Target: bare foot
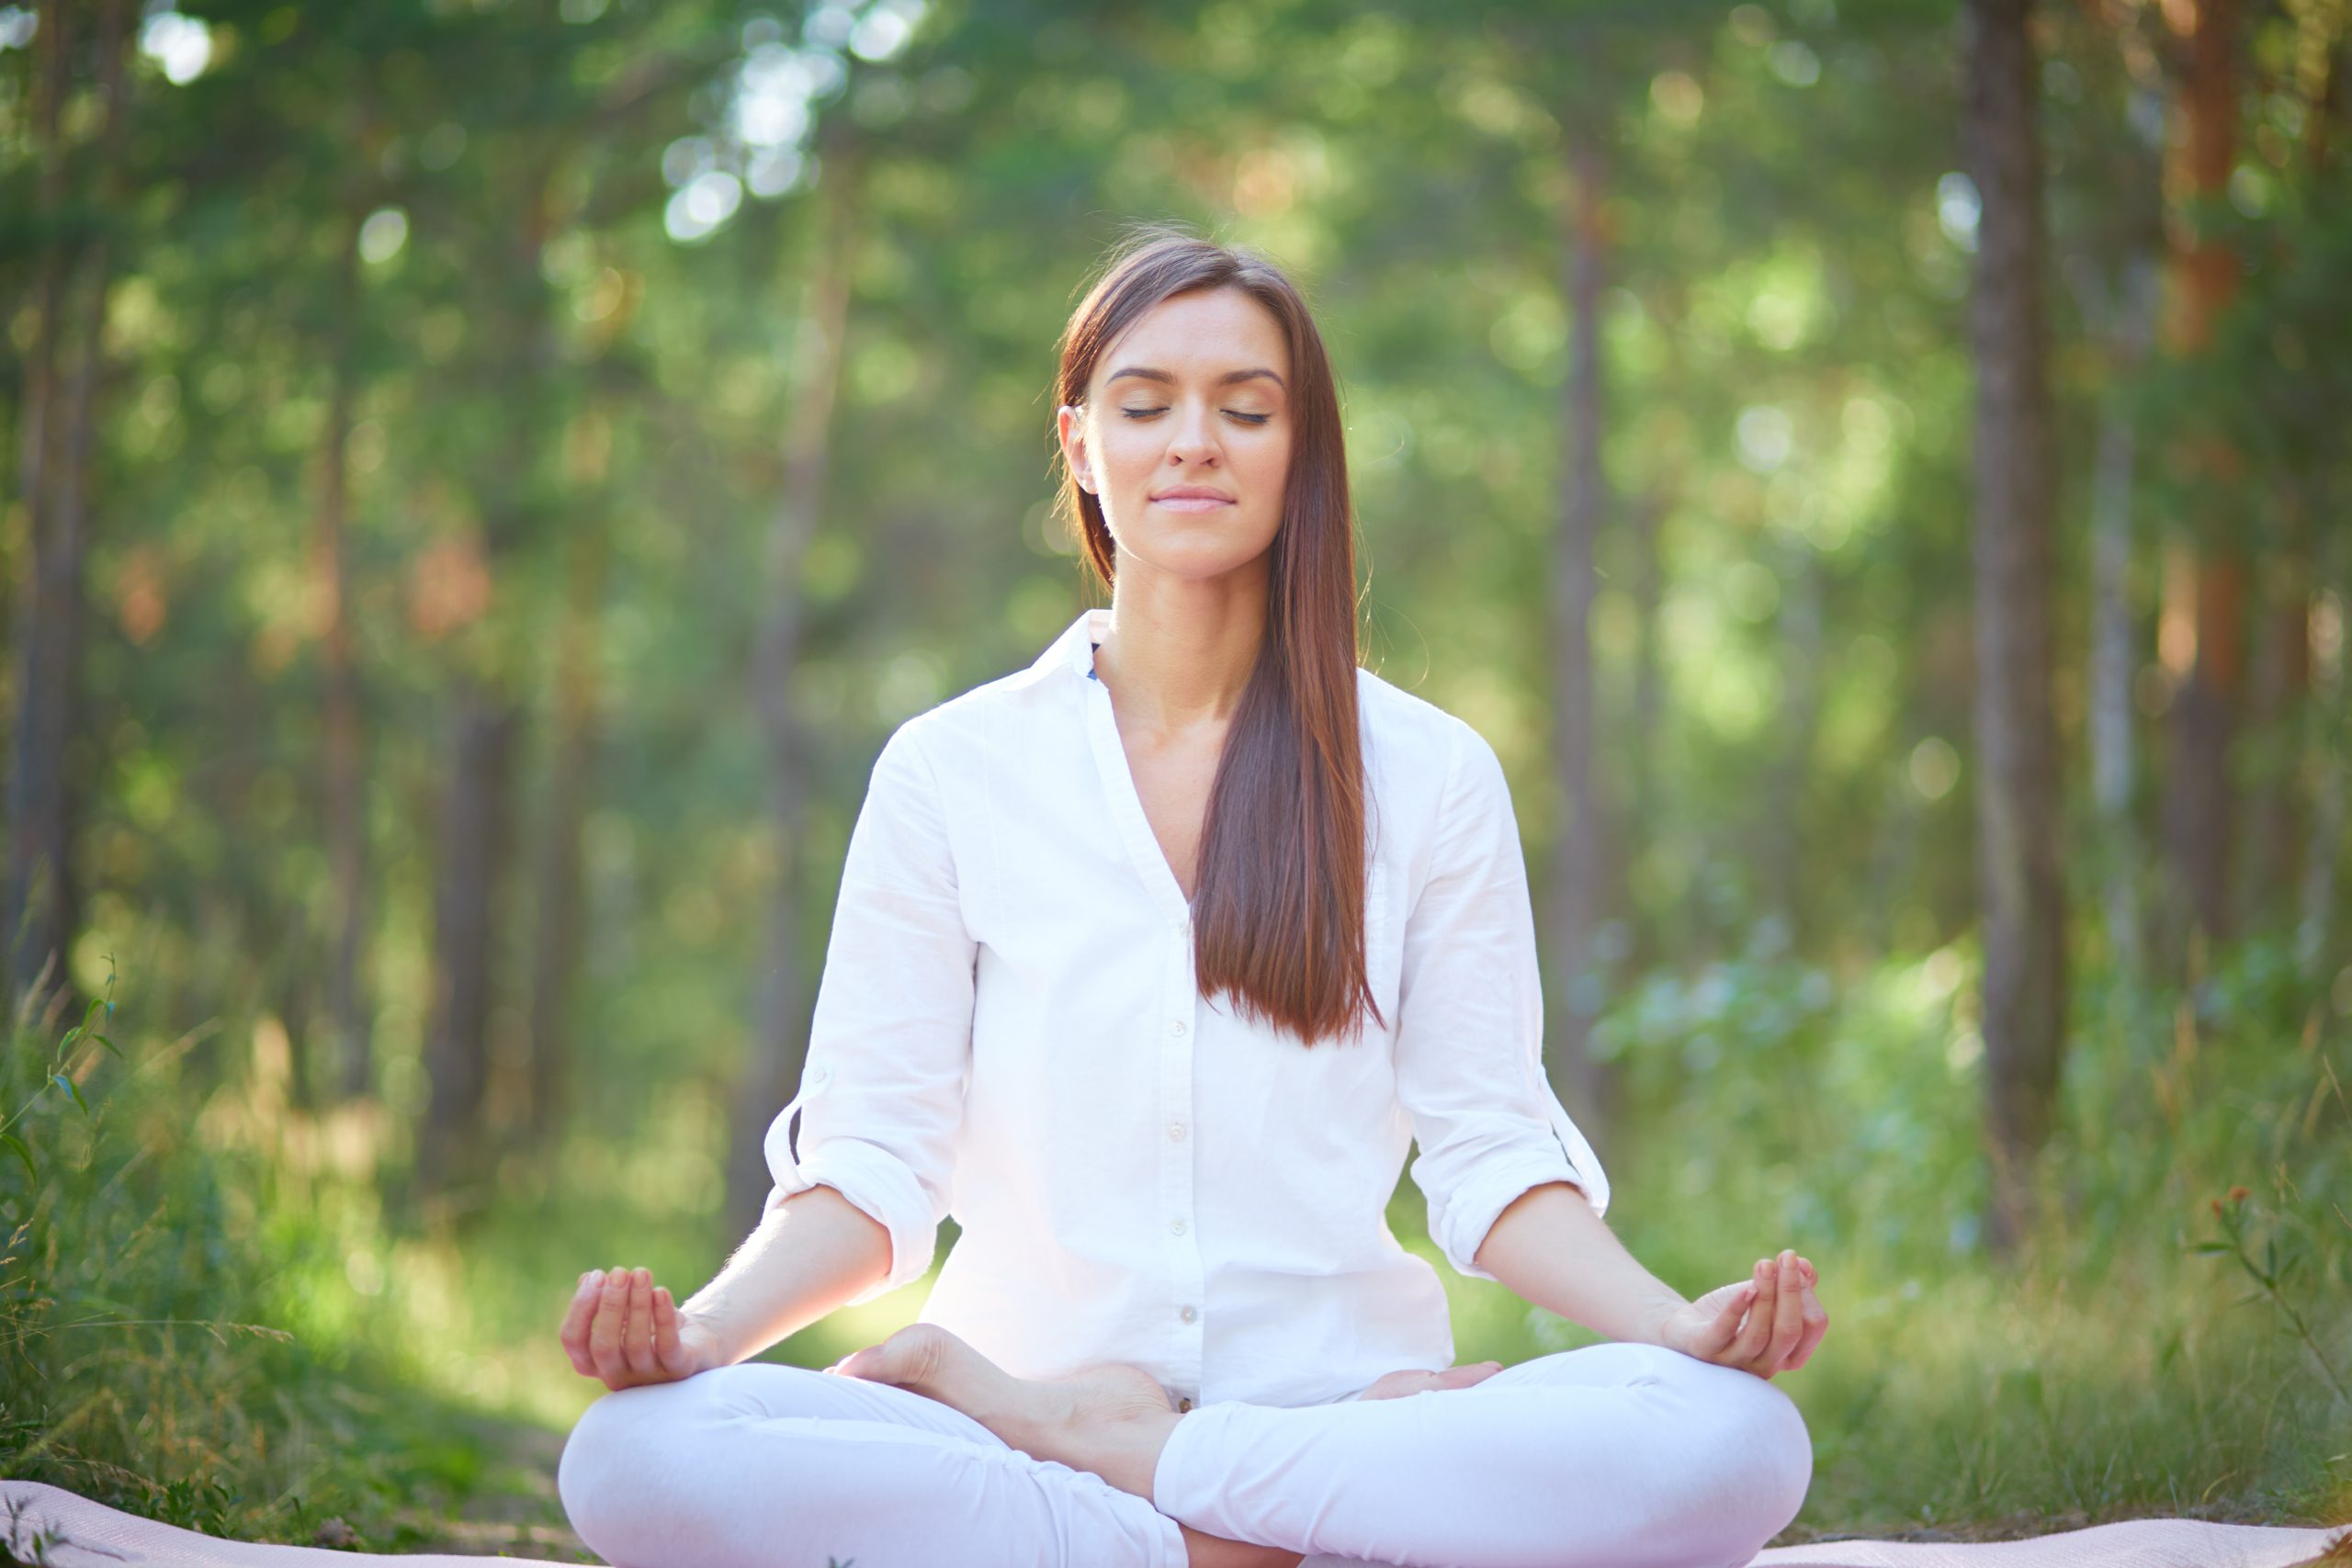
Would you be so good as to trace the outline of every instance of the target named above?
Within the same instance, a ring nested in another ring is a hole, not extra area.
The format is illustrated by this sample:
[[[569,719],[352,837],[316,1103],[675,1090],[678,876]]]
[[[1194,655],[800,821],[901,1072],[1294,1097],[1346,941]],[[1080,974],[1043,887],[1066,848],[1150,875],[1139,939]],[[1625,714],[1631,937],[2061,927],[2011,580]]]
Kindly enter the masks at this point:
[[[1402,1397],[1424,1392],[1473,1386],[1502,1370],[1499,1362],[1490,1360],[1467,1367],[1452,1367],[1437,1371],[1409,1369],[1385,1373],[1359,1396],[1359,1402]]]
[[[1132,1364],[1105,1363],[1057,1380],[1025,1380],[1012,1376],[951,1332],[935,1324],[912,1324],[876,1345],[854,1352],[828,1371],[908,1388],[967,1415],[1019,1451],[1098,1474],[1116,1487],[1149,1501],[1159,1454],[1181,1416],[1151,1375]]]

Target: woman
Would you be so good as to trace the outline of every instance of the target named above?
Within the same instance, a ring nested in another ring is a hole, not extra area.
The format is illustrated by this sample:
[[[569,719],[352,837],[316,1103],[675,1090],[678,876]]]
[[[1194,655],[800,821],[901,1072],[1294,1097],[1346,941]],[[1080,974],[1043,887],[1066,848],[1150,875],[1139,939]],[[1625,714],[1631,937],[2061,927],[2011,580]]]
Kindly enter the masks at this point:
[[[566,1446],[560,1491],[582,1539],[623,1568],[982,1567],[1290,1568],[1307,1555],[1462,1568],[1724,1568],[1746,1562],[1797,1513],[1812,1473],[1804,1423],[1770,1377],[1804,1363],[1826,1329],[1811,1265],[1790,1251],[1689,1303],[1626,1255],[1602,1220],[1609,1187],[1594,1153],[1544,1083],[1534,929],[1514,814],[1496,753],[1467,724],[1357,667],[1351,523],[1336,392],[1319,334],[1291,283],[1255,254],[1160,229],[1132,239],[1075,311],[1061,345],[1057,423],[1068,503],[1113,604],[1083,613],[1031,666],[916,716],[885,744],[849,844],[801,1088],[766,1139],[775,1183],[763,1224],[709,1286],[680,1305],[641,1269],[584,1276],[561,1330],[575,1368],[608,1384]],[[1387,1232],[1384,1211],[1412,1139],[1433,1241],[1450,1262],[1614,1340],[1521,1364],[1456,1368],[1441,1281]],[[744,1359],[833,1310],[923,1276],[946,1213],[962,1226],[919,1323],[821,1372]]]

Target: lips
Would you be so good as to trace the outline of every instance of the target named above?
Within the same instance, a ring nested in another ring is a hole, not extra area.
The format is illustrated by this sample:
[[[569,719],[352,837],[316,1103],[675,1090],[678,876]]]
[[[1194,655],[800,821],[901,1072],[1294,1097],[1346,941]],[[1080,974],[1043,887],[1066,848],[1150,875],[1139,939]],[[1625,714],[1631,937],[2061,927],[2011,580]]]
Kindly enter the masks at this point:
[[[1203,513],[1233,504],[1232,499],[1206,487],[1179,487],[1152,497],[1152,503],[1169,510],[1185,513]]]

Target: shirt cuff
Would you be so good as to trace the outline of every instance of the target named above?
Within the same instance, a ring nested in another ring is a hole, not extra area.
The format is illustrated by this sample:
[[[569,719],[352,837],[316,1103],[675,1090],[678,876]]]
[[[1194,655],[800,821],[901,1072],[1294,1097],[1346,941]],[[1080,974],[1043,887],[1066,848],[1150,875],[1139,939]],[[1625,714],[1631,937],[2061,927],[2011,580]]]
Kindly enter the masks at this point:
[[[1469,1278],[1496,1280],[1496,1276],[1472,1262],[1498,1215],[1521,1195],[1539,1184],[1565,1180],[1576,1183],[1597,1216],[1605,1216],[1611,1195],[1607,1179],[1595,1152],[1546,1085],[1544,1090],[1548,1124],[1559,1142],[1557,1148],[1498,1162],[1491,1170],[1474,1175],[1450,1198],[1442,1214],[1432,1214],[1432,1238],[1456,1271]]]
[[[935,1256],[938,1225],[923,1189],[904,1161],[877,1145],[853,1138],[828,1138],[792,1166],[778,1169],[766,1204],[770,1208],[815,1185],[828,1185],[888,1231],[891,1253],[890,1268],[881,1280],[843,1304],[857,1305],[923,1276]]]

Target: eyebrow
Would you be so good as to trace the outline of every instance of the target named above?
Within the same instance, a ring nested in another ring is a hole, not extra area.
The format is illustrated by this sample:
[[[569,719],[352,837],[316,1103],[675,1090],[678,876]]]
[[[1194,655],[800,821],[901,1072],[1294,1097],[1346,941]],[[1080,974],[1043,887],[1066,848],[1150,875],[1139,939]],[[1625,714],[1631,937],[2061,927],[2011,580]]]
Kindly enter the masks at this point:
[[[1142,367],[1127,367],[1115,371],[1106,378],[1105,385],[1125,378],[1136,378],[1170,384],[1175,383],[1176,378],[1167,370]],[[1216,378],[1216,385],[1225,386],[1254,378],[1267,378],[1287,390],[1286,385],[1278,374],[1270,369],[1261,367],[1227,372]]]

